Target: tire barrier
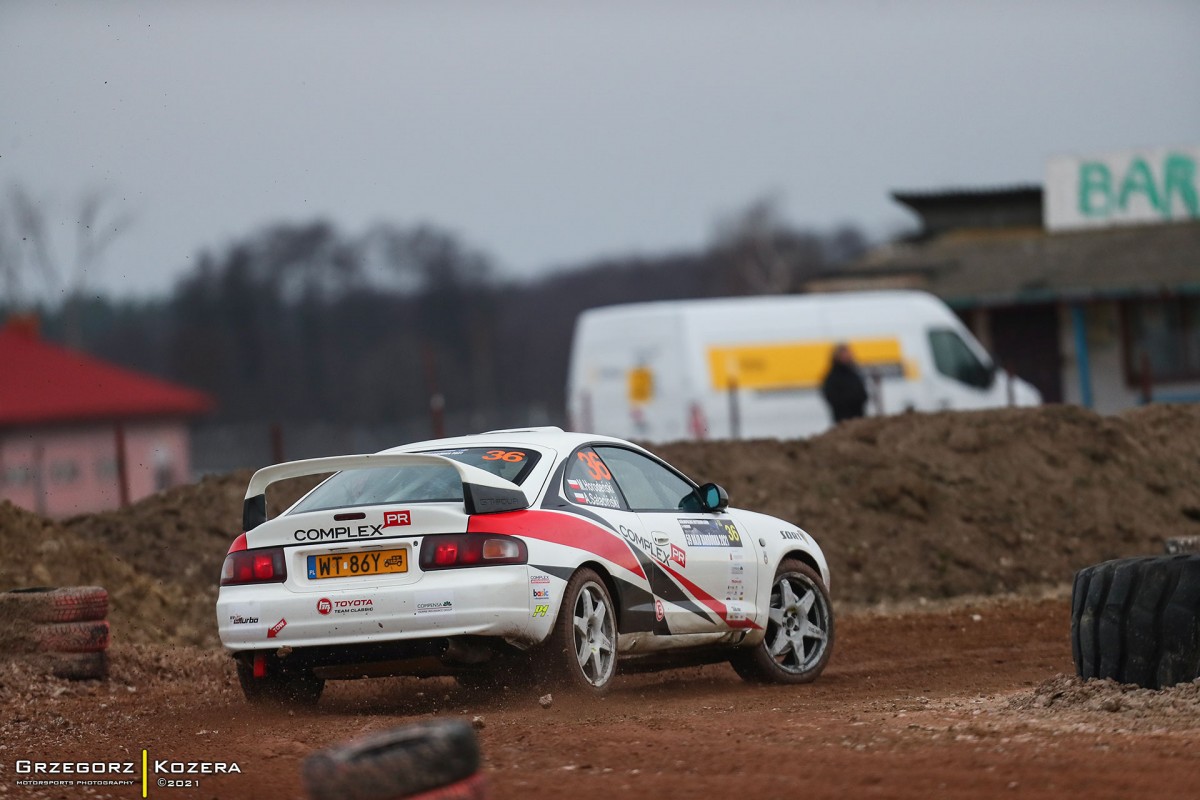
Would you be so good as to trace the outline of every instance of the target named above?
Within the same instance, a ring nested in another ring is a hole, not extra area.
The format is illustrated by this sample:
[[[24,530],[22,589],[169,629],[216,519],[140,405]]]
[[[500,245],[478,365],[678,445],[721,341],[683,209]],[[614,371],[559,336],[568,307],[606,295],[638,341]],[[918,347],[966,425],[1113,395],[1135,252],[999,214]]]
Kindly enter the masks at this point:
[[[1177,555],[1119,559],[1088,567],[1077,572],[1073,586],[1071,631],[1073,657],[1077,674],[1084,679],[1106,678],[1155,690],[1200,678],[1200,555]]]
[[[421,800],[487,800],[486,780],[480,771],[480,753],[474,729],[468,721],[455,719],[437,719],[392,729],[316,752],[307,757],[302,766],[303,780],[310,800],[400,800],[406,798]]]
[[[0,592],[0,648],[13,655],[23,657],[43,671],[60,678],[75,680],[103,679],[107,677],[109,665],[107,650],[110,638],[110,628],[107,619],[109,595],[101,586],[59,588],[39,587]]]
[[[39,587],[12,590],[0,594],[0,616],[11,619],[16,618],[38,623],[62,623],[95,621],[107,619],[109,599],[107,591],[100,586],[59,588]]]

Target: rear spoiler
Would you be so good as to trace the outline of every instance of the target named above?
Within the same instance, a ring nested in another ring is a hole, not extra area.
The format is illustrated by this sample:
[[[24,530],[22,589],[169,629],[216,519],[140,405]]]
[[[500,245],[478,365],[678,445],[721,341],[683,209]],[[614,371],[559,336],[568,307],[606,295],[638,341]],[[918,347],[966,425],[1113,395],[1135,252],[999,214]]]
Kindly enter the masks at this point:
[[[243,510],[243,530],[248,532],[267,520],[265,492],[268,485],[281,480],[309,475],[357,469],[397,467],[419,465],[450,465],[456,470],[462,481],[465,511],[469,514],[493,513],[526,509],[530,503],[524,492],[515,484],[485,470],[441,456],[422,454],[369,454],[329,457],[294,461],[262,468],[251,477],[245,496]]]

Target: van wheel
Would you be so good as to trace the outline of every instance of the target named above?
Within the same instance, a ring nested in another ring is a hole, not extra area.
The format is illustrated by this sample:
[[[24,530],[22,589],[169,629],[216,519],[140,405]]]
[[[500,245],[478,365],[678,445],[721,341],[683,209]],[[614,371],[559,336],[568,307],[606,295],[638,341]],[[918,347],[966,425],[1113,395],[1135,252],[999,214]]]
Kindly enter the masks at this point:
[[[811,682],[817,678],[828,663],[834,642],[834,620],[828,591],[818,574],[810,567],[794,559],[786,559],[778,566],[772,588],[766,634],[761,643],[752,647],[736,649],[729,659],[734,669],[746,681],[798,684]]]

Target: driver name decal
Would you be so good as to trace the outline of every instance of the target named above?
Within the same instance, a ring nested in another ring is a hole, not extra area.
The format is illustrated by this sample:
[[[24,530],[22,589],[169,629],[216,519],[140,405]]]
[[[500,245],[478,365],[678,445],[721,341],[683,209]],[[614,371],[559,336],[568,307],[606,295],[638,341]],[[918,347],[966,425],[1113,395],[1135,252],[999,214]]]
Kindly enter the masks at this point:
[[[686,544],[690,547],[735,547],[739,548],[743,546],[740,534],[733,522],[727,520],[705,519],[681,519],[679,523],[682,529]]]

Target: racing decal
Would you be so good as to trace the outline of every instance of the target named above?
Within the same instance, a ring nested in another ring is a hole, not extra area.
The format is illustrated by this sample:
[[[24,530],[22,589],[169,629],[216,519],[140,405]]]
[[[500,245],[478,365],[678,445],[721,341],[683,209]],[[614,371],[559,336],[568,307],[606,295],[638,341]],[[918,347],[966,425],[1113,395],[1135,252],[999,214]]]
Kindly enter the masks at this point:
[[[740,534],[735,525],[732,521],[707,518],[698,519],[681,519],[679,523],[682,529],[686,544],[691,547],[743,547]]]
[[[577,453],[577,458],[584,464],[588,471],[591,478],[600,481],[611,481],[613,477],[610,471],[600,458],[598,454],[589,449]]]
[[[798,530],[796,531],[791,531],[785,530],[780,532],[780,536],[785,540],[802,540],[803,538]]]
[[[728,582],[726,588],[726,601],[745,601],[744,564],[736,562],[730,562],[729,567]]]
[[[613,509],[621,509],[621,503],[617,493],[615,484],[611,481],[576,479],[567,479],[566,483],[571,497],[574,501],[579,503]]]
[[[287,624],[286,618],[281,618],[278,622],[269,629],[266,634],[267,638],[272,639],[277,637]]]
[[[664,564],[663,568],[698,600],[714,612],[732,628],[759,628],[760,626],[746,618],[745,613],[731,613],[731,609],[721,601],[704,592],[701,588],[673,570]]]
[[[570,513],[533,509],[492,514],[482,518],[471,515],[468,522],[468,533],[494,533],[525,537],[567,546],[590,552],[614,563],[646,580],[645,572],[623,540],[606,529]]]
[[[657,622],[662,622],[665,617],[665,610],[661,600],[655,599],[655,614]]]
[[[232,603],[228,608],[229,615],[228,618],[230,625],[243,625],[258,624],[262,621],[261,612],[261,604],[256,602]]]
[[[381,528],[385,525],[376,525],[366,524],[353,527],[349,526],[343,526],[328,528],[317,528],[296,530],[293,535],[296,542],[313,542],[348,539],[369,538],[382,536]]]
[[[383,527],[386,528],[400,526],[407,526],[411,524],[411,515],[409,510],[384,511],[384,522]]]
[[[487,461],[494,461],[499,460],[512,463],[523,462],[526,456],[524,452],[520,451],[490,450],[482,456],[482,460]]]
[[[549,587],[543,587],[533,586],[531,589],[531,594],[532,598],[535,603],[542,603],[550,601],[550,591]]]
[[[332,601],[328,598],[320,598],[316,604],[316,611],[321,615],[368,614],[374,610],[372,598],[337,599]]]
[[[531,617],[546,617],[549,610],[549,606],[545,604],[541,604],[534,607],[533,611],[531,613]]]
[[[418,592],[415,596],[415,613],[419,615],[452,613],[455,611],[453,593],[448,591],[442,592]]]
[[[670,551],[669,560],[678,564],[681,568],[686,568],[686,551],[673,543],[670,546]]]
[[[530,584],[550,584],[550,576],[545,574],[535,574],[530,576]]]

